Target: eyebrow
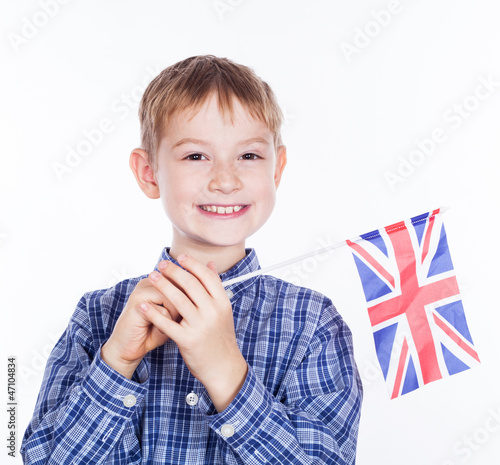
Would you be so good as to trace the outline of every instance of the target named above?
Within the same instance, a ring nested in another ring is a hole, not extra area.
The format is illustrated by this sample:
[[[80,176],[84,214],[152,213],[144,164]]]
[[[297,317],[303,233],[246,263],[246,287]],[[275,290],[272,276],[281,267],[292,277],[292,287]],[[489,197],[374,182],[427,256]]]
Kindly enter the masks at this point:
[[[191,138],[184,138],[175,143],[172,147],[173,149],[189,143],[206,146],[211,144],[208,142],[203,140]],[[258,143],[266,145],[271,145],[269,141],[262,137],[255,137],[253,138],[247,139],[239,142],[238,145],[246,145],[252,143]]]

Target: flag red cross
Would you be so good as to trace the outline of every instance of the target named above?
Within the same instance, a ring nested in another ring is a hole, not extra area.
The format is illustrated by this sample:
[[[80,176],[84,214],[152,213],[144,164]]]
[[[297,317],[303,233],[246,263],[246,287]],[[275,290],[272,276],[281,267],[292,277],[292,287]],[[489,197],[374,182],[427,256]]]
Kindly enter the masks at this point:
[[[432,332],[425,311],[425,306],[460,293],[455,276],[447,277],[436,282],[420,285],[417,275],[417,263],[410,236],[405,224],[401,222],[386,228],[393,246],[400,278],[401,288],[401,294],[386,301],[368,308],[369,316],[373,327],[385,321],[404,314],[407,319],[415,346],[420,360],[426,361],[420,364],[424,384],[442,378],[437,358]],[[425,248],[425,241],[429,235],[427,234],[423,244]],[[431,216],[430,221],[435,218]]]

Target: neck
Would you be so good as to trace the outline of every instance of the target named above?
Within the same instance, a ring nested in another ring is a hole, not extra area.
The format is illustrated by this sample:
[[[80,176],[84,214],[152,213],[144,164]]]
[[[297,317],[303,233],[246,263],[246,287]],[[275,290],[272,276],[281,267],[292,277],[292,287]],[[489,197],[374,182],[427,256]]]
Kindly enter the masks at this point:
[[[218,275],[224,273],[246,256],[245,244],[243,243],[232,246],[207,246],[207,244],[199,244],[187,243],[174,237],[169,252],[170,256],[177,260],[177,257],[181,254],[185,254],[191,256],[205,265],[210,261],[215,262]]]

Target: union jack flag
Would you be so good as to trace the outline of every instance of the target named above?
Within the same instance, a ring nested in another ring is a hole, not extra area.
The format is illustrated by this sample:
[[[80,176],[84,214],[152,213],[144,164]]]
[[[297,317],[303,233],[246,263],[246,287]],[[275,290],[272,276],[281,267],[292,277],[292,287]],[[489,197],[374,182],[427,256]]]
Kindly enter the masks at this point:
[[[441,211],[438,209],[363,235],[347,243],[352,249],[353,255],[361,280],[367,303],[369,316],[373,330],[377,356],[392,399],[412,391],[428,383],[470,368],[479,362],[467,324],[448,246]]]

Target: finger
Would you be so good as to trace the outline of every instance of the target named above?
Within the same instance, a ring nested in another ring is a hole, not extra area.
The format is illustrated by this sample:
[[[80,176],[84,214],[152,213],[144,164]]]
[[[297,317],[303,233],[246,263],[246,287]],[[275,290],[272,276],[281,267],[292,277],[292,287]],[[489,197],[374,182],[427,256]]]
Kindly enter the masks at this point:
[[[169,261],[159,263],[159,269],[167,279],[173,283],[177,287],[190,299],[197,308],[202,308],[205,304],[208,297],[206,288],[204,286],[200,281],[197,276]],[[210,270],[206,270],[210,273],[213,274]]]
[[[149,295],[147,301],[152,304],[157,305],[158,309],[166,309],[174,321],[178,321],[182,318],[176,308],[164,294],[154,287],[151,287],[151,291],[155,295]]]
[[[146,304],[148,304],[156,310],[163,316],[167,318],[175,321],[175,320],[172,315],[171,311],[167,308],[166,307],[154,304],[154,303],[149,302]]]
[[[171,315],[173,320],[178,321],[180,316],[175,307],[168,299],[165,295],[164,295],[152,284],[150,280],[147,278],[141,281],[141,288],[136,300],[140,302],[144,301],[153,304],[163,307],[169,311]]]
[[[149,302],[144,302],[138,307],[145,318],[144,312],[148,310],[148,306],[160,313],[162,316],[168,319],[173,320],[172,316],[168,310],[165,307],[157,305],[153,303]],[[153,329],[162,335],[165,335],[160,329],[153,325]],[[145,320],[149,323],[151,323],[147,317],[146,316]]]
[[[205,288],[210,295],[215,298],[227,298],[226,294],[222,285],[219,277],[213,269],[211,269],[192,257],[182,254],[177,257],[177,261],[188,271],[194,275]]]
[[[139,282],[134,291],[134,295],[136,295],[136,300],[142,300],[149,301],[158,305],[166,307],[164,308],[172,307],[171,303],[166,296],[165,296],[156,288],[148,277],[146,277]]]
[[[154,325],[157,330],[171,339],[175,342],[181,337],[183,329],[180,324],[173,321],[170,317],[170,315],[167,316],[163,314],[163,312],[154,305],[143,303],[145,304],[141,304],[140,309],[142,313],[147,320]]]
[[[212,271],[218,276],[217,267],[215,262],[214,261],[210,261],[207,263],[207,267]]]
[[[163,294],[175,309],[179,315],[188,320],[192,319],[197,310],[193,303],[187,295],[162,275],[156,271],[153,271],[149,276],[150,281],[157,290]]]

